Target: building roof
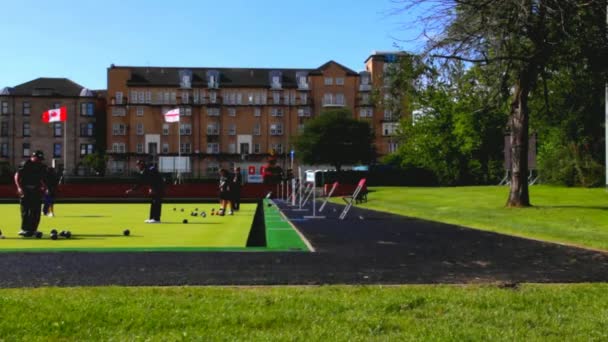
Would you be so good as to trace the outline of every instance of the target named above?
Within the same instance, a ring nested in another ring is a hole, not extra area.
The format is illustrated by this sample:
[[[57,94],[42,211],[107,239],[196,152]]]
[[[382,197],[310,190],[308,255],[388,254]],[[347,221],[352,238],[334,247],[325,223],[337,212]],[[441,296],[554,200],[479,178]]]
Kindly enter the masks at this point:
[[[9,91],[10,95],[19,96],[42,96],[65,97],[80,97],[84,87],[66,78],[38,78],[33,80],[16,86]]]
[[[376,50],[372,52],[372,54],[363,62],[366,63],[372,58],[385,60],[390,56],[405,56],[410,55],[409,53],[402,51],[376,51]]]
[[[209,72],[219,72],[219,85],[221,88],[252,87],[270,87],[271,83],[271,74],[280,73],[281,77],[281,86],[284,88],[297,88],[297,76],[300,72],[306,75],[320,75],[324,69],[333,63],[344,69],[348,75],[358,76],[358,73],[334,61],[330,61],[315,69],[267,68],[198,68],[176,67],[150,67],[116,66],[112,65],[109,69],[116,68],[123,68],[131,70],[131,77],[127,82],[127,86],[171,86],[180,87],[180,73],[184,71],[191,72],[191,86],[196,87],[207,87],[207,76]]]

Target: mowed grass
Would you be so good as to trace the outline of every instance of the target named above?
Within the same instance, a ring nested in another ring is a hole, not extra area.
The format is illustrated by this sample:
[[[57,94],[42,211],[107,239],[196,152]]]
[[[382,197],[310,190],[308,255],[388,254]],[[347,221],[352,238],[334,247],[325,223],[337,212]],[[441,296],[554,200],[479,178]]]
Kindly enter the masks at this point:
[[[43,239],[25,238],[17,236],[21,220],[18,204],[0,204],[0,228],[6,237],[0,240],[0,252],[20,250],[34,251],[67,250],[83,250],[87,251],[110,250],[186,250],[212,248],[245,248],[255,212],[256,204],[243,204],[240,211],[236,212],[234,216],[210,216],[211,210],[220,207],[213,203],[198,204],[194,203],[164,204],[162,210],[162,224],[147,224],[143,221],[148,218],[150,204],[121,203],[109,204],[61,204],[56,204],[56,216],[51,218],[43,216],[39,228],[44,234]],[[69,230],[73,234],[71,239],[50,240],[50,229]],[[206,212],[206,217],[191,217],[190,214],[196,210]],[[123,235],[124,229],[129,229],[131,233],[128,237]],[[181,223],[185,219],[189,220],[187,224]]]
[[[516,289],[502,289],[491,286],[358,286],[218,288],[212,287],[129,288],[115,287],[14,289],[0,289],[0,340],[39,341],[57,340],[84,341],[102,340],[131,341],[139,340],[152,341],[198,340],[297,341],[604,341],[608,339],[608,284],[579,284],[575,285],[523,285]]]
[[[405,187],[373,187],[368,195],[369,202],[359,205],[364,208],[389,212],[401,215],[454,224],[490,231],[531,238],[604,250],[608,250],[608,193],[603,189],[570,188],[546,186],[531,186],[529,190],[533,208],[505,208],[510,188],[498,186],[468,187],[413,188]]]

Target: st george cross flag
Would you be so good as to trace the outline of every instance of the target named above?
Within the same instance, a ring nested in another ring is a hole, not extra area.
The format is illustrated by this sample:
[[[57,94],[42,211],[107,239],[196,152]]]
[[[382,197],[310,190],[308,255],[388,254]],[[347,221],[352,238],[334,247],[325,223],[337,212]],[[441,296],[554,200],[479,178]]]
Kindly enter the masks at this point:
[[[42,113],[42,120],[44,123],[61,122],[66,121],[67,117],[67,108],[65,107],[59,107],[61,108],[53,109],[49,110]]]
[[[168,111],[164,114],[165,122],[179,122],[180,120],[180,110],[179,108],[175,108]]]

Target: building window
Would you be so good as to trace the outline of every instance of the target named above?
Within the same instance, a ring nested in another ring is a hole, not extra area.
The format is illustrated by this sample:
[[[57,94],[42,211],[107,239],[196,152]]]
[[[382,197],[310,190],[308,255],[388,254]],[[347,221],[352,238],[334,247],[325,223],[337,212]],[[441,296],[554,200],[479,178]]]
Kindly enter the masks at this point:
[[[144,154],[144,147],[143,143],[137,143],[136,148],[136,153],[142,154],[143,152]]]
[[[30,102],[23,102],[23,115],[30,115],[31,113],[31,106]]]
[[[279,117],[283,116],[283,108],[278,108],[272,107],[271,110],[271,116],[275,117]]]
[[[180,146],[180,153],[185,154],[190,154],[191,152],[191,144],[189,143],[181,143]]]
[[[115,95],[115,103],[118,104],[122,104],[123,100],[123,93],[121,92],[116,92]]]
[[[61,158],[62,154],[62,144],[60,143],[54,143],[53,146],[53,158]]]
[[[271,147],[271,149],[275,151],[276,153],[281,154],[283,153],[283,148],[282,144],[272,144]]]
[[[236,136],[236,124],[230,124],[228,130],[228,135],[234,136],[235,134]]]
[[[210,154],[218,154],[219,152],[219,143],[207,143],[207,153]]]
[[[242,93],[238,92],[240,93],[237,93],[237,104],[240,105],[242,104]]]
[[[26,122],[22,124],[24,125],[23,126],[22,129],[23,137],[29,137],[31,133],[30,130],[30,123]]]
[[[236,152],[236,144],[234,143],[229,143],[228,148],[228,153],[233,154],[237,153]]]
[[[303,92],[301,93],[300,94],[300,104],[305,105],[306,105],[308,101],[307,100],[307,93]]]
[[[192,108],[190,107],[184,107],[180,109],[180,114],[184,116],[192,116]]]
[[[53,105],[53,109],[59,109],[61,107],[61,103],[54,103]]]
[[[5,137],[9,135],[9,123],[7,122],[2,122],[0,128],[0,136]]]
[[[29,157],[31,153],[30,150],[30,143],[23,143],[22,145],[23,157]]]
[[[183,91],[182,93],[181,100],[183,104],[188,104],[190,101],[189,95],[188,91]]]
[[[283,133],[283,128],[281,123],[275,123],[270,125],[270,135],[282,135]]]
[[[63,126],[61,122],[57,122],[53,123],[53,136],[56,137],[62,137],[63,135]]]
[[[111,161],[110,164],[110,172],[113,173],[122,173],[125,171],[126,163],[125,161]]]
[[[169,135],[169,124],[163,124],[162,129],[162,134],[166,136]]]
[[[114,123],[112,126],[112,134],[116,136],[117,135],[126,135],[126,125],[121,123]]]
[[[276,91],[274,92],[273,93],[273,104],[280,104],[280,93]]]
[[[259,143],[255,143],[254,145],[253,143],[253,153],[258,154],[260,153],[261,149],[261,145]]]
[[[94,153],[94,145],[92,144],[81,144],[80,147],[80,155],[82,156],[92,154]]]
[[[219,164],[214,162],[210,163],[209,163],[207,167],[207,175],[209,176],[213,176],[213,177],[217,176],[217,175],[219,171]]]
[[[126,149],[125,147],[125,143],[113,143],[112,147],[112,151],[115,153],[125,153]]]
[[[260,134],[261,136],[261,126],[259,122],[258,122],[256,123],[255,124],[253,130],[253,135],[259,136]]]
[[[1,144],[0,153],[0,157],[7,158],[8,156],[8,143],[3,143]]]
[[[338,85],[344,85],[344,83],[345,79],[342,77],[337,77],[335,80],[335,84]]]
[[[332,85],[333,83],[333,78],[329,77],[325,77],[324,80],[324,84],[327,85]]]
[[[121,108],[113,107],[112,110],[112,116],[126,116],[126,112],[125,108]]]
[[[236,108],[228,108],[228,115],[233,117],[236,116]]]
[[[136,126],[136,135],[144,135],[144,127],[143,123],[137,123]]]
[[[80,115],[83,116],[94,116],[94,103],[90,102],[85,102],[87,103],[81,103],[80,106]]]
[[[337,94],[336,95],[336,105],[341,105],[342,107],[345,103],[344,102],[344,94],[340,93],[339,93]]]
[[[180,124],[180,135],[191,135],[192,131],[192,125],[190,124]]]
[[[145,94],[145,102],[148,104],[152,103],[151,102],[152,95],[151,91],[146,91]]]
[[[255,107],[254,110],[254,116],[259,117],[261,116],[261,108],[257,107]]]
[[[209,99],[210,103],[215,104],[217,101],[217,93],[214,91],[210,92],[209,93]]]
[[[326,105],[332,105],[333,103],[333,94],[329,93],[325,93],[323,99],[323,104]]]
[[[136,115],[139,116],[143,116],[144,114],[144,107],[138,106],[136,109]]]
[[[220,115],[220,111],[219,108],[207,108],[207,115],[210,116],[218,116]]]
[[[389,142],[388,145],[388,151],[389,153],[393,153],[397,151],[398,147],[398,143],[394,142]]]
[[[207,135],[219,135],[219,125],[216,123],[212,123],[207,125]]]
[[[169,153],[169,144],[167,143],[163,143],[162,146],[162,153]]]
[[[362,118],[369,117],[373,117],[373,110],[370,108],[361,108],[360,111],[360,117]]]
[[[2,101],[1,104],[1,114],[4,115],[8,115],[9,113],[9,103],[6,101]]]
[[[297,129],[298,133],[303,133],[304,131],[305,125],[303,124],[298,124],[298,125]]]

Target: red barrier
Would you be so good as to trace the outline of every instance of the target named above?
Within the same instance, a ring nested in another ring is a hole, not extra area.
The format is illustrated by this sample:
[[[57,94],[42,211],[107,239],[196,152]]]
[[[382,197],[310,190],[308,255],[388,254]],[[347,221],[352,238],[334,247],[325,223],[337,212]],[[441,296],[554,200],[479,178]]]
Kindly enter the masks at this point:
[[[133,185],[127,184],[61,184],[58,190],[58,198],[115,198],[128,197],[123,193]],[[218,186],[215,184],[181,184],[177,185],[167,185],[166,190],[166,198],[214,198],[218,197]],[[263,198],[267,193],[273,189],[273,185],[257,184],[244,184],[241,189],[241,198],[248,199],[254,199]],[[6,185],[0,185],[0,198],[17,198],[15,185]],[[143,197],[148,188],[143,186],[133,193],[130,197]]]

